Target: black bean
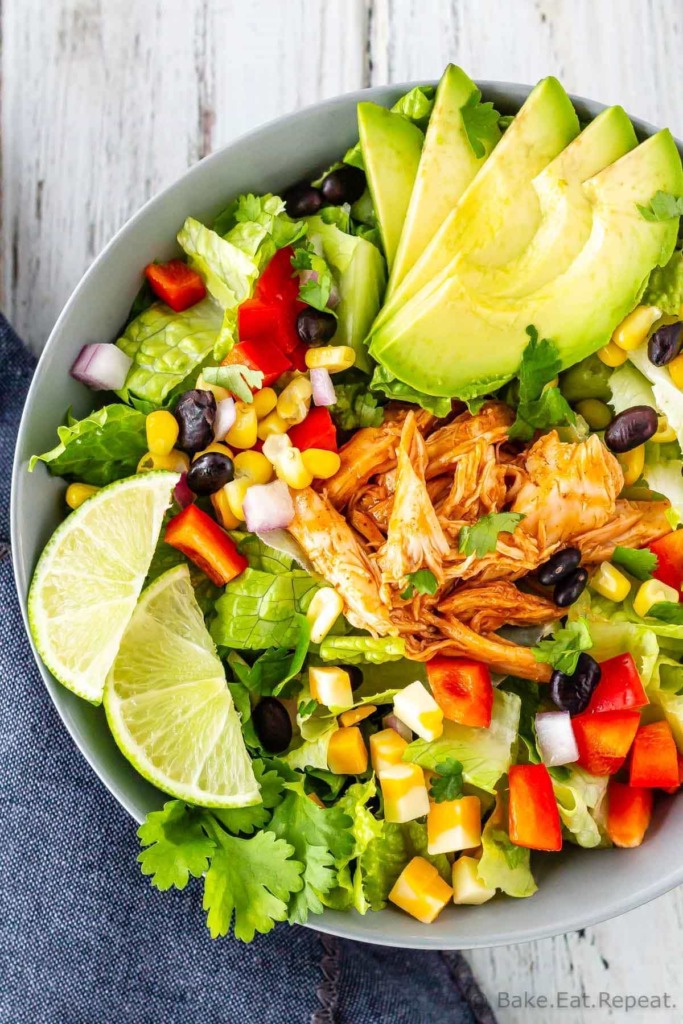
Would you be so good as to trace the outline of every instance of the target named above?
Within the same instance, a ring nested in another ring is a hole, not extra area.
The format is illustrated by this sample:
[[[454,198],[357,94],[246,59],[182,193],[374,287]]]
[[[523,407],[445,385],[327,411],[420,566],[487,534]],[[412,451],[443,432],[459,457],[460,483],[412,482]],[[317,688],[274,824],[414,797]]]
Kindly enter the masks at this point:
[[[282,703],[274,697],[263,697],[253,710],[252,719],[259,740],[263,747],[270,753],[280,753],[288,747],[292,738],[292,725],[288,712]]]
[[[196,494],[202,496],[213,494],[234,479],[234,465],[232,459],[228,456],[216,451],[209,451],[197,457],[191,466],[187,474],[187,483],[190,489]]]
[[[193,454],[207,447],[213,439],[213,424],[216,412],[216,399],[211,391],[200,389],[186,391],[179,399],[174,410],[174,414],[179,426],[179,434],[176,446],[183,451]]]
[[[361,169],[351,166],[346,166],[332,171],[324,178],[321,187],[321,191],[326,203],[333,205],[352,204],[358,200],[366,189],[366,176]]]
[[[349,674],[351,684],[351,688],[353,692],[359,689],[363,682],[363,673],[359,666],[351,664],[344,664],[339,667]]]
[[[557,670],[553,672],[550,682],[550,696],[554,703],[563,711],[569,711],[572,715],[582,713],[589,704],[592,695],[601,677],[601,669],[599,663],[588,654],[583,651],[579,656],[575,672],[571,676]]]
[[[545,586],[552,586],[565,578],[579,566],[581,559],[581,552],[578,548],[568,547],[556,553],[537,570],[539,582]]]
[[[295,219],[313,215],[319,211],[323,204],[323,197],[321,191],[306,182],[300,182],[282,193],[281,197],[285,204],[285,208],[288,215]]]
[[[567,607],[575,602],[579,597],[585,588],[588,577],[587,570],[580,568],[575,570],[556,584],[553,594],[554,603],[560,607]]]
[[[645,405],[631,407],[618,414],[605,430],[604,439],[606,446],[614,453],[624,453],[634,449],[649,440],[656,432],[658,428],[658,416],[654,409]]]
[[[661,367],[671,362],[680,352],[683,345],[683,323],[679,322],[660,327],[650,338],[648,342],[648,358],[653,365]]]
[[[296,325],[298,335],[302,342],[310,345],[331,340],[337,329],[337,319],[333,314],[308,307],[299,312]]]

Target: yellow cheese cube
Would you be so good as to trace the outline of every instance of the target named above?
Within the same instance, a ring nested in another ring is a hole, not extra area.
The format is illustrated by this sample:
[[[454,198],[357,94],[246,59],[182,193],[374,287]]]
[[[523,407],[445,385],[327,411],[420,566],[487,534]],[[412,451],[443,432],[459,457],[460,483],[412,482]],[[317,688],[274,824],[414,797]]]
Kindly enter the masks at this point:
[[[393,729],[387,728],[370,736],[370,752],[373,770],[378,774],[387,768],[402,762],[403,754],[408,745],[407,741],[397,732]]]
[[[452,897],[453,890],[441,877],[435,867],[423,858],[418,856],[413,858],[404,869],[389,894],[389,900],[421,922],[427,924],[433,922]]]
[[[397,693],[394,699],[394,714],[421,738],[427,741],[436,740],[443,733],[443,712],[421,681],[416,681]]]
[[[452,872],[453,902],[458,905],[479,905],[491,899],[497,890],[487,887],[478,875],[478,860],[470,856],[461,856],[453,863]]]
[[[366,704],[349,710],[342,713],[339,717],[339,722],[342,727],[349,727],[355,725],[372,715],[377,709],[376,705]]]
[[[469,849],[478,846],[481,840],[481,807],[479,798],[475,796],[464,796],[458,799],[438,802],[431,801],[427,818],[428,852],[432,855]]]
[[[346,708],[352,706],[354,702],[349,673],[337,667],[310,667],[309,672],[309,684],[311,697],[323,706]]]
[[[403,763],[390,766],[379,773],[379,777],[384,803],[384,814],[386,822],[403,823],[426,815],[429,810],[429,800],[424,773],[420,766],[407,763]]]
[[[346,728],[339,728],[332,736],[329,742],[327,756],[329,770],[336,774],[361,774],[367,770],[368,762],[368,753],[359,728],[355,726]]]

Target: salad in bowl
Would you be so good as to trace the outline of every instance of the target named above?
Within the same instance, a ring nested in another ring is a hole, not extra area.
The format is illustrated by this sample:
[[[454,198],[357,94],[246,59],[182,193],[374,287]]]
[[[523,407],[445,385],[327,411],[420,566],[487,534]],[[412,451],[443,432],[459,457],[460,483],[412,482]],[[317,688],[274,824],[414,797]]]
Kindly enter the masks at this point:
[[[103,705],[110,734],[133,767],[167,797],[139,828],[141,870],[163,891],[202,878],[208,929],[248,941],[283,920],[301,924],[327,908],[364,914],[391,906],[427,925],[457,907],[535,894],[534,865],[569,846],[633,848],[646,841],[654,802],[676,792],[683,778],[683,460],[683,254],[677,232],[683,207],[683,167],[674,140],[665,129],[640,142],[624,110],[614,106],[583,123],[557,79],[541,80],[515,115],[502,116],[461,69],[449,65],[437,87],[415,87],[390,108],[359,102],[357,145],[275,194],[238,194],[210,224],[190,217],[178,228],[179,257],[140,268],[142,287],[117,337],[86,344],[70,373],[93,391],[95,411],[58,427],[58,443],[28,466],[64,478],[65,515],[37,563],[27,603],[34,646],[57,681],[84,700]]]

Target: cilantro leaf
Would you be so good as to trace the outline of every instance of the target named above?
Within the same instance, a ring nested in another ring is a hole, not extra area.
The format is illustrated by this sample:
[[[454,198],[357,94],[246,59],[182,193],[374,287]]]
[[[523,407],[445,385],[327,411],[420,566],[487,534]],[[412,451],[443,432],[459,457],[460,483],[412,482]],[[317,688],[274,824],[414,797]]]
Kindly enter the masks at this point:
[[[253,762],[254,773],[260,788],[262,803],[246,807],[227,809],[215,809],[212,813],[230,833],[249,835],[256,830],[264,827],[270,817],[271,811],[281,800],[283,784],[280,776],[276,770],[267,770],[266,766],[262,760],[256,758]]]
[[[432,779],[430,790],[430,796],[437,803],[460,798],[463,793],[463,764],[454,758],[447,758],[435,766],[436,777]]]
[[[261,371],[253,370],[242,364],[233,364],[215,367],[205,367],[202,371],[202,376],[207,383],[226,388],[239,399],[246,403],[251,403],[253,399],[252,388],[260,388],[263,382],[264,376]]]
[[[143,874],[151,877],[152,884],[162,892],[172,888],[185,889],[190,877],[200,877],[207,871],[210,859],[215,849],[215,843],[206,834],[202,826],[202,812],[186,806],[181,800],[172,800],[165,803],[162,810],[149,813],[137,833],[144,848],[137,858]]]
[[[526,860],[528,856],[528,850],[523,847],[515,845],[511,840],[507,832],[501,829],[493,829],[490,834],[490,838],[499,848],[504,855],[509,868],[513,870],[521,866]]]
[[[309,279],[301,283],[299,289],[299,299],[311,306],[321,311],[334,312],[327,307],[334,282],[331,271],[325,259],[313,251],[304,247],[300,247],[295,250],[291,261],[294,271],[309,271]]]
[[[664,601],[654,603],[648,612],[646,616],[655,618],[661,621],[677,625],[683,625],[683,603]]]
[[[382,407],[378,405],[377,397],[368,389],[367,383],[365,381],[349,384],[335,385],[336,401],[330,410],[334,420],[342,430],[354,430],[359,428],[380,426],[383,421],[384,412]]]
[[[545,387],[556,378],[562,364],[556,346],[548,339],[539,339],[537,330],[532,324],[525,329],[530,339],[524,351],[519,372],[519,400],[516,419],[509,431],[510,440],[530,440],[535,429],[544,429],[566,422],[575,423],[575,415],[557,386]]]
[[[586,620],[582,617],[576,620],[567,622],[565,627],[556,629],[552,637],[541,641],[532,649],[537,662],[547,663],[555,669],[571,676],[576,670],[580,653],[589,650],[593,645]]]
[[[461,528],[459,538],[459,552],[466,555],[475,555],[480,558],[496,549],[499,533],[512,533],[525,516],[519,513],[503,512],[501,513],[490,513],[481,517],[473,526],[465,526]]]
[[[658,189],[652,197],[647,205],[636,204],[639,211],[644,218],[649,221],[663,221],[676,218],[683,215],[683,196],[676,196],[670,193]]]
[[[487,147],[492,148],[498,140],[499,134],[499,113],[495,109],[492,102],[481,102],[482,96],[480,89],[475,89],[470,95],[460,111],[467,136],[474,154],[478,159],[485,156]]]
[[[658,557],[648,549],[636,549],[628,547],[617,546],[613,553],[611,561],[625,570],[638,580],[645,581],[652,577],[658,566]]]
[[[434,595],[438,587],[438,581],[434,574],[428,569],[422,569],[407,574],[408,583],[406,588],[400,595],[401,599],[406,600],[410,599],[416,594],[423,594]]]

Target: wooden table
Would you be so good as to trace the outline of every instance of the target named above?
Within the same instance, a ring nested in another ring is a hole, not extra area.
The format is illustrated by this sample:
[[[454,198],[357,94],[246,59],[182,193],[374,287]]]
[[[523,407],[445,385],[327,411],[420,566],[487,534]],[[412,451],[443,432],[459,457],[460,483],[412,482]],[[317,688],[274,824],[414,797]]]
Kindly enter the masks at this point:
[[[365,85],[434,77],[452,60],[478,78],[531,82],[548,73],[557,74],[569,91],[624,106],[633,114],[670,127],[683,138],[683,5],[677,0],[247,0],[3,0],[2,9],[2,238],[0,246],[2,305],[20,333],[39,352],[68,294],[100,249],[141,204],[197,160],[256,124],[327,97]],[[599,1001],[599,993],[649,995],[666,992],[683,1006],[683,983],[678,966],[683,900],[680,890],[611,923],[553,940],[471,953],[470,959],[495,1007],[499,991],[555,994],[557,990]],[[630,1023],[680,1020],[681,1011],[582,1009],[551,1010],[498,1008],[501,1022],[556,1021],[592,1024],[625,1019]]]

